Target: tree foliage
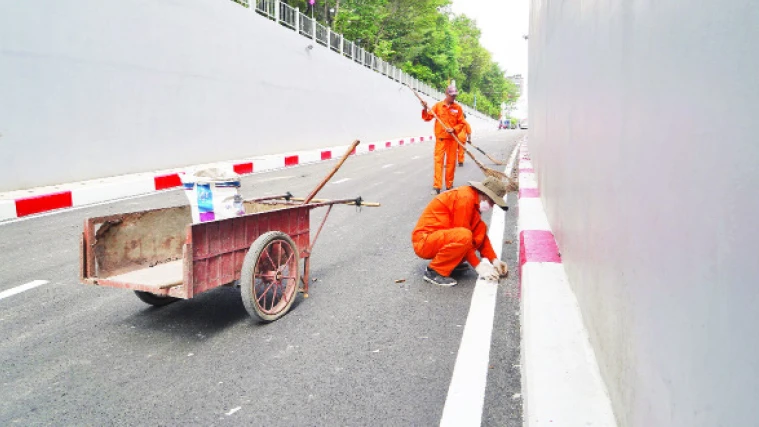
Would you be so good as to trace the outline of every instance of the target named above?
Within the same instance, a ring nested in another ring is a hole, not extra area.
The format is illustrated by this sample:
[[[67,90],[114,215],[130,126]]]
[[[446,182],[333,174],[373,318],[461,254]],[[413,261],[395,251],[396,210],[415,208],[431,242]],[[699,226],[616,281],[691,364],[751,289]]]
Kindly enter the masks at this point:
[[[450,9],[451,0],[317,0],[313,12],[314,17],[377,56],[398,66],[405,72],[440,89],[445,88],[451,80],[455,80],[460,93],[460,101],[474,106],[475,96],[477,109],[494,117],[499,117],[501,103],[514,104],[518,96],[516,87],[505,75],[505,70],[492,60],[492,56],[480,43],[481,31],[473,20],[464,15],[453,14]],[[307,0],[286,0],[292,7],[298,7],[307,15],[311,15]]]

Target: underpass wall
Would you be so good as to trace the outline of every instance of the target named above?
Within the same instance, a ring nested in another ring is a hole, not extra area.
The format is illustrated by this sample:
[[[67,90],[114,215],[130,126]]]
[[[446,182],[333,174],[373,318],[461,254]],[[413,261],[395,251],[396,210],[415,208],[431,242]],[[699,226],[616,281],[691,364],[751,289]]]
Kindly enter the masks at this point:
[[[421,108],[411,92],[398,83],[228,0],[133,0],[107,1],[91,0],[23,2],[0,0],[0,191],[10,190],[269,154],[347,144],[355,139],[370,142],[412,135],[430,134],[432,124],[420,120]],[[474,129],[495,128],[497,122],[468,114]]]
[[[562,260],[579,303],[620,426],[756,426],[755,402],[759,399],[759,288],[759,243],[759,208],[755,187],[759,180],[759,149],[754,122],[759,111],[759,49],[759,9],[752,1],[636,2],[621,0],[579,2],[532,0],[529,63],[529,144],[542,199],[561,251]]]

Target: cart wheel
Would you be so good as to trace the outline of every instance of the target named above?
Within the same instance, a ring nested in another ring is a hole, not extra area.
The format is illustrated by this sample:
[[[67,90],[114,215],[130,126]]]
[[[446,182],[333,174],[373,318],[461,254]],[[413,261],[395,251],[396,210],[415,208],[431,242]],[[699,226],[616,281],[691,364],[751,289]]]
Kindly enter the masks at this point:
[[[276,320],[285,314],[290,308],[297,294],[299,277],[299,253],[296,245],[287,234],[277,231],[272,231],[259,236],[251,246],[245,257],[242,267],[240,283],[243,302],[246,309],[251,316],[256,317],[263,321],[270,322]]]
[[[161,296],[153,294],[149,292],[138,291],[134,291],[138,298],[144,302],[151,305],[156,306],[164,306],[170,304],[179,300],[180,298],[171,297],[167,296]]]

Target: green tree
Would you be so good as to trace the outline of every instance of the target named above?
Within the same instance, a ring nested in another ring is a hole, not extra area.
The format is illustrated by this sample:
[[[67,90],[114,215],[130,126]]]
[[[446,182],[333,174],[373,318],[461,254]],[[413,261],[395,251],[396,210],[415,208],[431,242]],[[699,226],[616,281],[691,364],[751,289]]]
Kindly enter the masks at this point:
[[[459,100],[472,106],[476,97],[477,109],[494,117],[500,115],[500,103],[515,103],[518,95],[514,84],[506,78],[504,70],[492,60],[492,55],[480,44],[481,32],[475,21],[464,15],[456,15],[450,12],[450,0],[317,0],[314,17],[319,21],[327,24],[327,11],[331,8],[335,9],[333,28],[347,39],[355,42],[361,47],[381,58],[400,67],[404,72],[437,88],[442,89],[455,79],[461,94]],[[308,9],[307,0],[286,0],[292,7],[299,7],[305,14]]]

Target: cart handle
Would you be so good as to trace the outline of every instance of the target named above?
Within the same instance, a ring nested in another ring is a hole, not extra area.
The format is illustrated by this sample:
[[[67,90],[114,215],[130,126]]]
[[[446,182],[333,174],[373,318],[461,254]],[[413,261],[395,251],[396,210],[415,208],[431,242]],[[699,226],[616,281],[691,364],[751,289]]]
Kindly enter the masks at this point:
[[[316,207],[323,206],[339,204],[352,205],[356,205],[362,207],[380,207],[382,204],[375,202],[366,202],[359,196],[358,198],[354,199],[328,200],[330,199],[312,199],[308,205]],[[294,197],[289,200],[297,202],[307,200],[304,198],[298,198]]]

